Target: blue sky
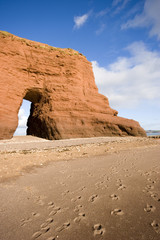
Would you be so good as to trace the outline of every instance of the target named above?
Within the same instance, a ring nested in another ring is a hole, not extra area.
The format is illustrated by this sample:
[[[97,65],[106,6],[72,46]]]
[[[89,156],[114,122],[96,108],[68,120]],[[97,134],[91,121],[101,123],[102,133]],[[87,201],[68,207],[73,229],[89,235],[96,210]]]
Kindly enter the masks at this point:
[[[0,30],[4,30],[21,37],[40,42],[46,43],[52,46],[64,48],[72,48],[84,54],[88,60],[92,62],[96,83],[100,92],[108,97],[111,107],[119,111],[119,116],[130,118],[139,121],[142,127],[146,129],[160,129],[160,13],[160,0],[83,0],[79,1],[71,0],[48,0],[44,1],[33,0],[23,1],[17,0],[13,1],[5,0],[0,0],[0,7],[1,11],[0,18]],[[16,134],[24,133],[25,130],[24,125],[27,119],[28,110],[27,109],[28,104],[25,101],[19,113],[20,127]]]

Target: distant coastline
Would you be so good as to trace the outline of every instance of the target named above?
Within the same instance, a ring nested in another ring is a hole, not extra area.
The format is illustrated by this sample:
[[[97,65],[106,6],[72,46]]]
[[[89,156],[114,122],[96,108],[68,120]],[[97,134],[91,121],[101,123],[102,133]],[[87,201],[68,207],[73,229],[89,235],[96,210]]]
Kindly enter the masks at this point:
[[[160,136],[160,130],[146,130],[147,137],[148,136]]]

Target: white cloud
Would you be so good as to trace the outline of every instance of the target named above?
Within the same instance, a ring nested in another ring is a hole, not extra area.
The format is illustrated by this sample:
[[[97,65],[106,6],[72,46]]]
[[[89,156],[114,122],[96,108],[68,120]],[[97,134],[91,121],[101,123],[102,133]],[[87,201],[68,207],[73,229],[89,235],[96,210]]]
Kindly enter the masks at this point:
[[[25,110],[22,108],[20,108],[18,116],[19,120],[19,122],[18,127],[23,128],[27,127],[26,126],[28,117],[25,115]]]
[[[118,1],[114,1],[112,4],[113,7],[117,7],[116,8],[113,14],[117,14],[123,10],[126,6],[130,0],[123,0],[123,3],[122,0],[116,0]]]
[[[91,13],[90,11],[89,13],[87,13],[81,16],[75,16],[74,19],[74,24],[75,22],[74,28],[77,28],[78,29],[84,25],[89,17]]]
[[[19,118],[18,125],[18,126],[14,134],[15,135],[26,135],[26,131],[27,127],[26,128],[28,116],[26,116],[25,110],[22,108],[20,108],[18,115],[18,120]]]
[[[25,136],[26,134],[26,128],[19,128],[21,127],[17,128],[15,134],[14,132],[14,136]]]
[[[160,7],[160,1],[158,0],[146,0],[144,6],[143,12],[141,14],[137,15],[132,19],[129,20],[120,27],[123,29],[125,29],[139,27],[150,27],[150,34],[151,36],[156,35],[160,41],[160,13],[159,15]]]
[[[115,6],[119,4],[122,0],[113,0],[112,5],[113,6]]]
[[[152,52],[148,50],[142,42],[136,42],[129,46],[125,49],[130,52],[130,57],[119,57],[116,61],[105,68],[99,66],[99,64],[95,61],[92,62],[95,79],[99,89],[102,94],[106,95],[109,99],[111,106],[117,109],[120,108],[134,108],[144,100],[155,101],[160,103],[160,54],[157,52]]]
[[[106,24],[101,24],[100,28],[96,31],[96,35],[100,35],[105,29],[106,28]]]
[[[110,9],[108,8],[106,8],[102,10],[96,14],[96,17],[102,17],[109,13],[110,11]]]

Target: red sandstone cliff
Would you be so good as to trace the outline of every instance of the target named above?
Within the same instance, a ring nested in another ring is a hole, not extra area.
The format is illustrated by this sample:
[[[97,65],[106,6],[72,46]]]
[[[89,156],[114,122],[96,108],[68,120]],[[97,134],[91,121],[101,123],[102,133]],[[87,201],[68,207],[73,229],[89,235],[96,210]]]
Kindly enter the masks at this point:
[[[95,82],[91,64],[83,55],[71,49],[62,49],[49,46],[48,45],[23,39],[6,32],[0,32],[0,139],[7,139],[12,137],[18,125],[18,112],[24,98],[32,102],[31,112],[28,121],[28,127],[27,134],[33,135],[49,139],[57,139],[83,137],[106,136],[125,136],[129,135],[136,136],[146,136],[145,132],[136,121],[123,118],[117,116],[118,112],[110,108],[108,100],[105,96],[99,94]]]

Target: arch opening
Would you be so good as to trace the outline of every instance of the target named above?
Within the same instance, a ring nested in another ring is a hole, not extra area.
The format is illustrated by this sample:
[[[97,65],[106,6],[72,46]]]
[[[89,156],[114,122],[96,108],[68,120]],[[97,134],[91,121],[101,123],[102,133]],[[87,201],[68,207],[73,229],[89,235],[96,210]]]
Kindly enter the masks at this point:
[[[46,89],[36,88],[30,88],[32,89],[27,89],[25,92],[22,106],[19,111],[19,122],[18,127],[14,135],[30,135],[42,138],[49,139],[61,139],[61,136],[56,123],[54,119],[50,117],[48,113],[53,111],[52,110],[52,105],[50,102],[50,95],[49,97],[48,92]],[[27,109],[28,114],[25,114],[24,104],[28,103],[29,100],[29,106],[28,111]],[[22,119],[24,120],[23,125],[22,124]]]
[[[27,123],[30,113],[31,105],[31,101],[23,99],[23,101],[18,113],[18,126],[14,134],[14,136],[25,136],[27,133]]]
[[[27,125],[29,118],[33,112],[33,109],[36,104],[39,103],[42,97],[42,94],[41,89],[36,88],[32,88],[27,90],[24,96],[23,101],[18,113],[18,126],[14,134],[14,136],[22,136],[27,135],[27,131],[28,127]]]
[[[39,89],[35,88],[33,89],[31,89],[27,90],[26,95],[25,93],[24,99],[29,101],[33,103],[33,104],[38,103],[39,103],[42,97],[42,93]]]

